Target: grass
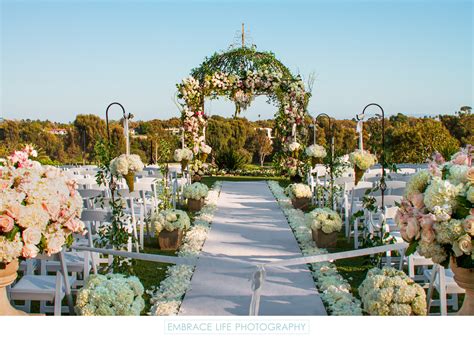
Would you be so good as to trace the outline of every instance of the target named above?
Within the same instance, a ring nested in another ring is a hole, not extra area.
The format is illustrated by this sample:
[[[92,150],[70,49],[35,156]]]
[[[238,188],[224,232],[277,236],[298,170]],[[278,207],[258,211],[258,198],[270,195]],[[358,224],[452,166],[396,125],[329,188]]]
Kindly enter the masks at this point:
[[[153,289],[158,286],[159,286],[160,282],[166,278],[166,272],[168,267],[173,264],[155,262],[140,260],[135,260],[133,268],[134,275],[138,277],[146,290]],[[163,251],[158,248],[158,240],[156,239],[147,243],[142,253],[159,255],[176,256],[176,251]],[[144,311],[148,312],[151,306],[150,300],[151,296],[145,293],[143,297],[145,301],[145,307]]]
[[[358,288],[365,278],[368,272],[371,268],[375,267],[371,262],[368,256],[357,257],[344,259],[335,260],[334,263],[342,277],[346,279],[349,283],[351,285],[352,291],[355,297],[359,298]],[[338,238],[337,244],[337,248],[327,250],[330,252],[342,252],[347,251],[354,250],[352,242],[348,242],[346,237],[341,233]]]
[[[204,178],[203,176],[201,183],[205,184],[209,187],[210,187],[217,181],[229,181],[233,182],[240,181],[253,181],[272,180],[279,181],[281,185],[282,184],[286,184],[285,186],[289,184],[289,180],[284,177],[266,177],[240,176],[205,176]]]

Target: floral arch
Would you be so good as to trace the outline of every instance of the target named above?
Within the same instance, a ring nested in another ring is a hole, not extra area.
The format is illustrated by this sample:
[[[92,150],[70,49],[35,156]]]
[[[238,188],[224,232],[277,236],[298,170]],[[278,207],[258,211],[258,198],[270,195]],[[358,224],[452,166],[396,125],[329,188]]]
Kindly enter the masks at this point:
[[[275,158],[277,167],[291,169],[285,171],[293,176],[300,171],[301,176],[304,164],[299,160],[300,152],[296,151],[290,145],[305,133],[305,120],[310,93],[306,92],[304,84],[300,76],[295,76],[270,52],[259,52],[255,48],[242,47],[215,54],[208,58],[198,67],[192,70],[190,76],[177,85],[178,91],[177,95],[182,109],[182,119],[184,130],[184,144],[197,155],[209,148],[205,143],[205,131],[207,119],[204,113],[205,98],[215,99],[223,95],[234,102],[236,107],[235,114],[237,116],[248,107],[256,96],[267,95],[269,103],[277,105],[275,132],[276,140],[281,146],[281,151]]]

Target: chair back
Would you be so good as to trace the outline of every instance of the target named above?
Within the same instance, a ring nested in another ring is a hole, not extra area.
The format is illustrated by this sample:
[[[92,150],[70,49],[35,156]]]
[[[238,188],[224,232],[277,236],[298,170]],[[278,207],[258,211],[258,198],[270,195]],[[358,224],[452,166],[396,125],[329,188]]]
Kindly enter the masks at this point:
[[[400,203],[402,196],[398,195],[387,195],[385,196],[384,197],[384,206],[388,207],[392,207],[397,205],[394,203]],[[375,196],[376,202],[379,208],[381,207],[382,197],[380,196]]]

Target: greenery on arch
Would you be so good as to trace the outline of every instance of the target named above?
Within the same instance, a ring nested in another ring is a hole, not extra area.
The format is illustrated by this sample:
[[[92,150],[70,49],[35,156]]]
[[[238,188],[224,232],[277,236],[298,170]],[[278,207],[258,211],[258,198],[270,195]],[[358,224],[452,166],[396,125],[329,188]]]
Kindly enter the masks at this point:
[[[304,84],[300,76],[296,76],[270,52],[261,52],[252,47],[241,47],[220,53],[216,53],[207,59],[198,67],[192,70],[190,76],[177,85],[178,91],[177,95],[182,108],[182,120],[185,133],[185,145],[192,150],[196,156],[206,148],[205,131],[207,119],[204,113],[204,103],[206,98],[213,99],[224,96],[235,103],[237,116],[248,107],[256,96],[266,95],[269,103],[273,103],[277,108],[275,115],[275,138],[282,151],[274,157],[277,166],[291,176],[303,175],[304,165],[300,158],[301,152],[295,152],[290,145],[295,143],[306,131],[305,123],[310,93],[306,91]]]

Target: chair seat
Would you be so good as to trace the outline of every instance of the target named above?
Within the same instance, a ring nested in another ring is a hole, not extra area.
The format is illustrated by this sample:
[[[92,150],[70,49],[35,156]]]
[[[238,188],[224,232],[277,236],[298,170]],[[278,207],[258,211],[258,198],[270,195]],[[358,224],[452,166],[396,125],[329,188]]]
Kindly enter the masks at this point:
[[[465,290],[458,286],[454,279],[454,275],[451,269],[445,269],[445,273],[446,291],[449,294],[464,294]],[[424,272],[424,276],[429,280],[431,279],[432,270],[425,270]],[[440,282],[438,277],[435,281],[434,284],[436,289],[439,290],[440,286]]]
[[[64,256],[67,266],[68,272],[84,272],[84,263],[86,252],[78,252],[74,251],[72,252],[64,252]],[[46,261],[46,270],[49,272],[54,271],[58,271],[60,268],[60,262],[56,261]],[[89,262],[89,266],[90,264],[92,262]]]
[[[10,298],[14,300],[45,300],[52,301],[55,295],[57,275],[25,275],[14,285],[10,289]],[[69,282],[71,286],[76,281],[75,277],[69,276]],[[65,292],[65,288],[63,284],[61,292],[61,298],[64,297]]]

